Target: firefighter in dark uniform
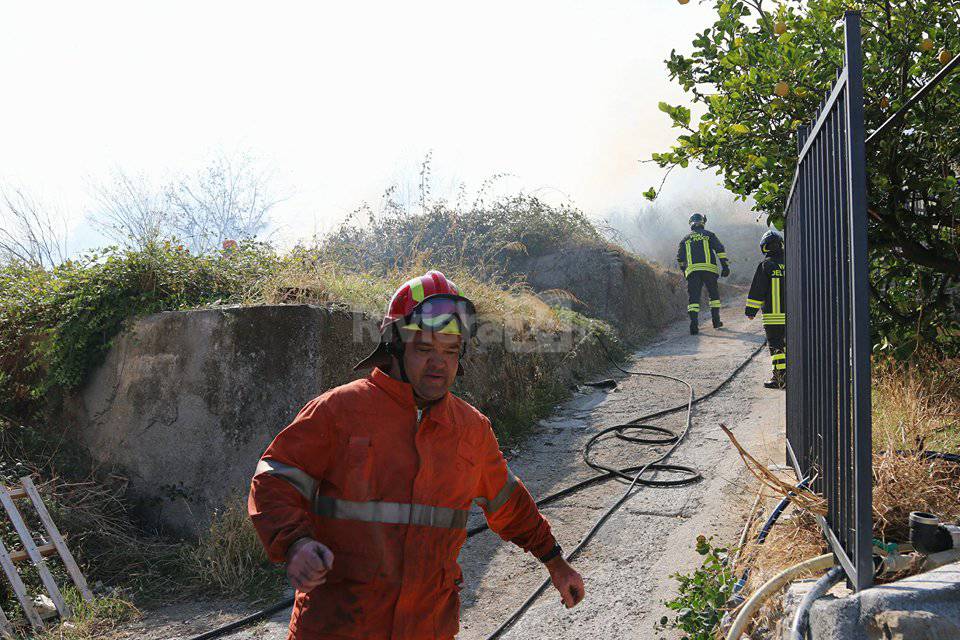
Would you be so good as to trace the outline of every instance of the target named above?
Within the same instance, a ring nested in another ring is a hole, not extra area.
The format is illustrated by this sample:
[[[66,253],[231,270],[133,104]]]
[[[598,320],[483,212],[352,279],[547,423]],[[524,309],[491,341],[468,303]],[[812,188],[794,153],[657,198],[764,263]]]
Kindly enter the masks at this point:
[[[698,324],[702,286],[706,286],[709,296],[713,327],[720,328],[723,324],[720,319],[720,310],[721,306],[718,283],[718,276],[728,277],[730,272],[726,253],[723,245],[715,234],[705,229],[706,217],[698,212],[689,217],[691,233],[683,238],[678,246],[677,261],[688,283],[688,311],[690,319],[690,334],[697,334],[699,330]]]
[[[758,311],[762,311],[764,327],[772,359],[773,373],[771,380],[765,383],[764,387],[783,389],[786,385],[785,301],[785,259],[783,238],[777,231],[769,230],[761,237],[760,248],[766,258],[758,265],[747,299],[745,313],[748,318],[754,318]]]

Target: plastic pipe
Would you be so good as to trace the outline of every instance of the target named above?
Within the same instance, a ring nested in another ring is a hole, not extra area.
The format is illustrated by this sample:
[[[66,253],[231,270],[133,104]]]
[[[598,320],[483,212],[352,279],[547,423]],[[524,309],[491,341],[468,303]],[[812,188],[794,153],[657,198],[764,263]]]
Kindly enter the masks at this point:
[[[806,572],[826,570],[834,566],[835,562],[833,554],[825,554],[807,560],[782,571],[760,587],[745,603],[738,614],[726,636],[726,640],[739,640],[756,612],[767,599],[790,582],[798,575]]]
[[[842,566],[835,566],[819,579],[801,601],[797,609],[791,628],[791,640],[805,640],[809,623],[809,614],[814,602],[821,597],[832,587],[845,576]]]

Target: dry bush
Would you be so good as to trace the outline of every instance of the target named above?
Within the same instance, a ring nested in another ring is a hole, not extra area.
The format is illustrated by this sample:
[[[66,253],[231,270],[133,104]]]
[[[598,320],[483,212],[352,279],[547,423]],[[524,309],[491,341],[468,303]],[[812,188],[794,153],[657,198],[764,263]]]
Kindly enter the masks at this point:
[[[234,595],[243,594],[249,600],[256,602],[267,600],[279,596],[287,584],[283,572],[270,562],[247,514],[244,501],[238,500],[219,512],[214,513],[208,530],[195,545],[185,547],[182,556],[184,564],[189,570],[189,582],[191,586],[208,594]]]
[[[892,452],[873,455],[874,494],[873,502],[874,536],[887,541],[907,542],[909,530],[908,518],[910,511],[924,511],[935,514],[944,521],[960,519],[960,465],[947,461],[925,458],[919,455],[902,455]]]
[[[914,361],[909,364],[887,359],[876,363],[874,368],[873,421],[875,450],[935,450],[957,453],[960,448],[960,359]]]

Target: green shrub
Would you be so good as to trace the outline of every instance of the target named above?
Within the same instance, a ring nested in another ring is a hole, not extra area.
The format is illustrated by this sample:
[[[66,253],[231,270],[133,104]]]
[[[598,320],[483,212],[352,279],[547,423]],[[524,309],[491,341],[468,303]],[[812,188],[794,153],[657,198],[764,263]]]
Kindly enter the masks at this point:
[[[365,208],[366,219],[359,224],[353,219],[348,220],[321,242],[323,253],[336,262],[374,272],[405,268],[426,254],[432,264],[445,268],[470,265],[495,274],[505,257],[517,253],[536,256],[555,250],[569,242],[601,243],[601,236],[580,210],[568,205],[552,206],[530,195],[519,194],[489,203],[478,201],[472,207],[462,209],[444,202],[435,203],[423,213],[414,214],[388,198],[381,213]]]
[[[659,622],[659,627],[680,629],[687,634],[687,640],[713,640],[725,609],[726,603],[732,595],[736,579],[733,575],[728,564],[728,549],[715,547],[711,544],[712,540],[700,535],[697,539],[696,552],[704,558],[699,569],[688,575],[676,573],[671,576],[678,581],[678,596],[666,602],[666,606],[678,613],[672,621],[664,615]]]
[[[197,307],[217,302],[238,301],[281,261],[268,245],[248,241],[234,249],[198,256],[169,241],[139,251],[112,247],[64,262],[49,272],[14,262],[0,268],[0,413],[30,419],[39,407],[37,401],[53,387],[72,388],[79,384],[87,372],[100,363],[111,344],[129,319],[155,312]]]

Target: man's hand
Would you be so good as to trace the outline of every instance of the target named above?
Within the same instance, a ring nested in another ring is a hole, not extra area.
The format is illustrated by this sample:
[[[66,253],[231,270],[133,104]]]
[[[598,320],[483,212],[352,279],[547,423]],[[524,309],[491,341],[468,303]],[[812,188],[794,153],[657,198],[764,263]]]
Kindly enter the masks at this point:
[[[585,590],[583,580],[579,573],[570,566],[561,555],[548,561],[545,565],[549,572],[553,584],[560,594],[564,606],[569,609],[577,605],[585,597]]]
[[[721,277],[727,277],[730,275],[730,271],[728,263],[724,260],[722,263]]]
[[[293,543],[287,553],[287,575],[293,587],[298,591],[309,592],[326,581],[326,575],[333,565],[334,555],[326,546],[310,538],[301,538]]]

